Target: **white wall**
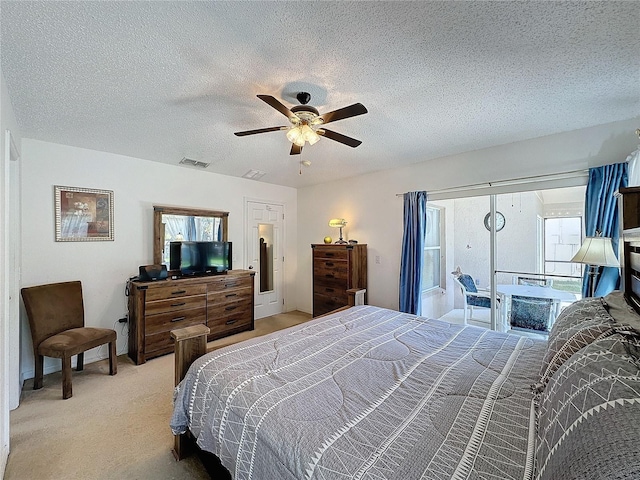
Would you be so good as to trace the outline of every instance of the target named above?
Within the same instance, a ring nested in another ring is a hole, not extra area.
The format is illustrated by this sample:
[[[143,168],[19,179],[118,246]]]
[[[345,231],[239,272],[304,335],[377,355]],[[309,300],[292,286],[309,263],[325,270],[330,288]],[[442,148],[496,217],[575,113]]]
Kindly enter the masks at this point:
[[[81,279],[84,292],[86,325],[117,329],[118,334],[117,346],[119,354],[127,351],[127,336],[123,325],[115,322],[127,312],[124,291],[126,279],[138,274],[138,266],[153,263],[153,230],[152,219],[153,205],[169,205],[229,211],[229,240],[234,243],[235,269],[244,267],[244,197],[285,204],[285,232],[286,258],[284,282],[284,293],[288,310],[296,308],[294,284],[296,276],[297,194],[295,189],[211,173],[197,169],[170,165],[112,154],[28,139],[24,139],[22,167],[23,249],[23,286]],[[54,185],[114,190],[115,242],[55,242],[54,227]],[[32,378],[34,370],[32,348],[28,324],[23,311],[22,319],[21,370],[24,378]],[[109,356],[104,346],[86,353],[86,363]],[[45,358],[45,373],[60,369],[60,361]]]
[[[18,356],[19,320],[13,308],[15,293],[17,285],[12,284],[20,274],[9,269],[14,264],[11,257],[16,254],[19,247],[18,241],[12,243],[14,236],[10,230],[11,226],[16,224],[16,212],[12,213],[10,209],[14,204],[13,199],[19,198],[19,185],[11,182],[19,172],[19,164],[9,161],[6,155],[6,132],[10,130],[15,146],[19,152],[21,141],[20,133],[4,78],[0,68],[0,169],[2,176],[0,187],[0,251],[0,296],[1,300],[0,317],[0,477],[3,476],[9,451],[9,410],[17,406],[20,391],[18,369]]]
[[[432,190],[539,175],[581,170],[594,166],[625,161],[630,152],[637,148],[637,138],[634,133],[640,118],[636,118],[589,128],[432,160],[402,168],[372,173],[364,176],[298,189],[298,207],[301,214],[298,220],[298,287],[299,309],[308,312],[312,311],[312,281],[310,244],[321,242],[325,235],[336,236],[327,225],[330,218],[343,217],[349,222],[346,228],[346,236],[368,244],[368,300],[371,304],[391,308],[398,308],[399,263],[402,237],[402,199],[395,194],[416,190]],[[362,143],[361,154],[366,158],[366,143]],[[376,256],[380,256],[381,264],[373,263]]]

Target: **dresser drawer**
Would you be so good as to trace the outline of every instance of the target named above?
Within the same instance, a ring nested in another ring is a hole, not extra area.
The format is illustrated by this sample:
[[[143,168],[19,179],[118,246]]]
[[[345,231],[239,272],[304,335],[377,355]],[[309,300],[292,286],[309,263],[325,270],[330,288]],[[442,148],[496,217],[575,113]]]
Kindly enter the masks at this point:
[[[210,335],[219,335],[227,331],[250,326],[251,322],[251,316],[248,312],[240,311],[233,312],[224,316],[209,317],[207,325],[210,329]]]
[[[346,248],[339,248],[329,247],[317,246],[313,248],[313,258],[315,262],[318,259],[328,259],[347,260],[349,253]]]
[[[321,295],[325,297],[329,297],[333,299],[337,302],[340,302],[344,304],[348,304],[348,295],[346,289],[342,286],[335,286],[318,283],[315,281],[313,287],[314,299],[316,295]]]
[[[231,301],[221,303],[209,304],[207,308],[207,318],[208,322],[213,321],[217,318],[237,313],[241,313],[250,319],[251,317],[252,300],[250,290],[248,295],[243,295]]]
[[[348,304],[347,299],[343,300],[339,297],[333,296],[328,296],[319,294],[315,294],[313,298],[313,316],[316,317],[345,306]]]
[[[200,307],[205,307],[206,303],[206,295],[197,295],[195,296],[191,296],[177,297],[164,300],[159,300],[151,302],[147,301],[145,304],[145,315],[151,315],[168,312],[173,312]]]
[[[253,277],[247,276],[221,275],[209,283],[208,284],[207,293],[228,291],[239,288],[251,288],[253,281]]]
[[[207,304],[209,307],[229,303],[227,302],[241,301],[245,301],[249,302],[252,301],[252,288],[235,288],[220,292],[210,292],[207,296]]]
[[[153,315],[146,315],[145,334],[150,335],[162,332],[167,332],[176,328],[180,328],[196,324],[206,324],[206,309],[203,303],[201,307]]]
[[[206,287],[205,283],[200,285],[176,285],[157,288],[149,288],[146,292],[145,300],[147,302],[185,296],[201,295],[206,293]]]
[[[313,267],[313,272],[314,278],[332,278],[346,280],[349,276],[349,267],[347,261],[335,261],[331,260],[329,261],[315,261]]]

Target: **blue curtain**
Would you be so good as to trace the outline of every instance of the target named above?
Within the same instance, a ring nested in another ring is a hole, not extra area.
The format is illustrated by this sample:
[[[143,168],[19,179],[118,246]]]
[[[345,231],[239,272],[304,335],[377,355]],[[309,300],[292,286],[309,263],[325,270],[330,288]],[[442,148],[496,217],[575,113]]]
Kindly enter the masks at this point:
[[[427,192],[423,191],[409,192],[404,194],[404,227],[400,274],[399,299],[400,311],[419,315],[421,311],[421,294],[422,264],[426,227],[426,212]]]
[[[589,169],[589,179],[586,190],[585,211],[585,236],[595,236],[597,231],[601,232],[603,237],[611,238],[614,252],[618,255],[619,235],[619,225],[618,202],[614,195],[620,187],[626,187],[628,183],[628,167],[626,162],[598,167]],[[620,280],[619,269],[615,267],[599,267],[600,273],[596,278],[595,297],[604,296],[619,287]],[[582,296],[588,297],[591,287],[591,278],[588,274],[588,269],[586,269],[583,280]]]

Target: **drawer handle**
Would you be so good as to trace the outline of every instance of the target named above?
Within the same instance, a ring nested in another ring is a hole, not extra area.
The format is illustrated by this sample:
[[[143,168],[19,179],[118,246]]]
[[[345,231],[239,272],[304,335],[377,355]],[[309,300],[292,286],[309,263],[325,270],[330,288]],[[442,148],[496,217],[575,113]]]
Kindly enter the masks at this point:
[[[171,304],[171,307],[176,307],[186,305],[186,302],[180,302],[182,303],[177,303]]]
[[[186,317],[184,316],[180,317],[177,317],[173,319],[170,320],[170,322],[176,322],[181,321],[186,319]]]
[[[326,288],[325,291],[328,292],[333,292],[336,291],[332,288]]]
[[[236,282],[234,283],[229,283],[225,284],[225,288],[228,288],[238,286],[238,283]]]
[[[325,265],[328,266],[334,266],[334,263],[332,262],[325,262]]]
[[[224,309],[227,311],[230,311],[235,309],[238,307],[236,306],[231,305],[233,306],[228,306]]]
[[[334,253],[327,252],[326,255],[328,257],[333,257],[334,255]]]
[[[237,296],[237,293],[231,293],[233,294],[228,294],[224,296],[227,298]]]
[[[332,274],[326,274],[325,276],[328,278],[334,278],[334,275]]]
[[[231,325],[237,322],[237,320],[229,320],[224,323],[227,325]]]
[[[174,295],[177,295],[186,293],[186,290],[178,290],[180,291],[175,291],[170,294]]]

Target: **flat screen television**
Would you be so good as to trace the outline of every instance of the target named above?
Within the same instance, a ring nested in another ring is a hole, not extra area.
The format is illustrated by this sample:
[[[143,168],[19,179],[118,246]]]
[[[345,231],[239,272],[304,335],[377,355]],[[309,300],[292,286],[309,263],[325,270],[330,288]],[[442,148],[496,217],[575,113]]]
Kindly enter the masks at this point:
[[[232,268],[232,243],[215,241],[207,242],[184,241],[180,242],[170,242],[170,270],[179,270],[182,275],[196,275],[219,274],[225,273]]]

